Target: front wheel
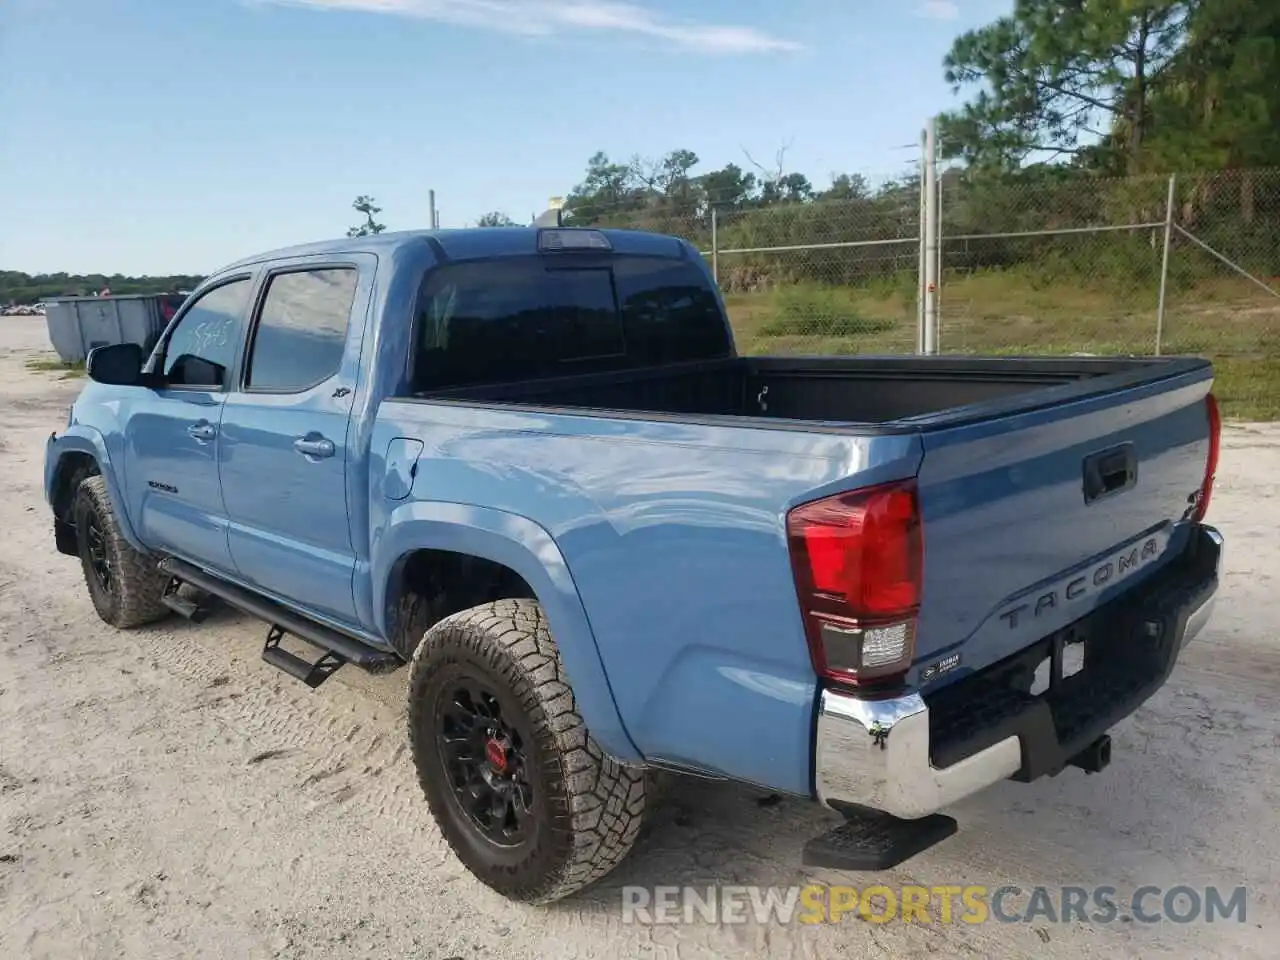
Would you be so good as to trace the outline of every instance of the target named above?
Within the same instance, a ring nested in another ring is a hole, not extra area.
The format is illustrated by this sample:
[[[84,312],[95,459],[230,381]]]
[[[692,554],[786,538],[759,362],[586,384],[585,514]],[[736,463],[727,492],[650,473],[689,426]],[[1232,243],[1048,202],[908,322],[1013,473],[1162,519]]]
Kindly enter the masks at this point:
[[[493,602],[443,619],[427,632],[413,657],[410,680],[409,734],[418,777],[436,822],[460,861],[481,881],[510,899],[543,904],[566,896],[608,874],[628,853],[639,830],[645,805],[645,771],[621,764],[604,754],[588,733],[563,672],[557,648],[536,600],[516,599]]]
[[[78,487],[72,508],[83,575],[96,612],[103,621],[118,628],[130,628],[157,621],[166,616],[170,611],[160,602],[168,577],[157,569],[154,559],[134,549],[123,536],[113,511],[105,479],[99,475],[86,478]]]

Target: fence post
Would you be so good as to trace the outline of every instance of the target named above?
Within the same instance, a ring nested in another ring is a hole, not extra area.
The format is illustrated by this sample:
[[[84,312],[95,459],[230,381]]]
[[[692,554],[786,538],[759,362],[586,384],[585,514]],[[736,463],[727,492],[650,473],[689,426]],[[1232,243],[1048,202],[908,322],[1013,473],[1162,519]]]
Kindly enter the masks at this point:
[[[718,286],[719,282],[718,265],[718,220],[717,209],[712,205],[710,210],[711,216],[711,243],[712,265],[713,278]]]
[[[917,305],[917,326],[916,349],[917,355],[925,352],[925,326],[926,318],[925,305],[927,248],[926,247],[926,221],[928,205],[925,181],[928,145],[926,130],[922,128],[920,138],[921,154],[919,220],[918,230],[919,246]]]
[[[1166,297],[1171,240],[1174,224],[1176,193],[1176,174],[1171,174],[1169,178],[1163,244],[1162,262],[1158,298],[1154,352],[1156,356],[1161,355],[1164,318],[1166,306]]]
[[[925,167],[923,181],[926,205],[925,218],[925,295],[924,352],[931,355],[937,353],[937,304],[938,232],[938,205],[936,147],[936,119],[930,116],[926,128]]]

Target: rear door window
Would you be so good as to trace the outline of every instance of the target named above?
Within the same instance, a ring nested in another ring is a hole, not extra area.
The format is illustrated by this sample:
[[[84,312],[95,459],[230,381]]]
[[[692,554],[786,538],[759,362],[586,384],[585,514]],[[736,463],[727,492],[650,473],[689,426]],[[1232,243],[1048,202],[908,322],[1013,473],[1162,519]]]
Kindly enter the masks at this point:
[[[358,279],[358,270],[348,267],[281,272],[270,278],[250,349],[246,385],[251,390],[278,392],[301,392],[323,382],[338,372],[344,352],[349,319]]]

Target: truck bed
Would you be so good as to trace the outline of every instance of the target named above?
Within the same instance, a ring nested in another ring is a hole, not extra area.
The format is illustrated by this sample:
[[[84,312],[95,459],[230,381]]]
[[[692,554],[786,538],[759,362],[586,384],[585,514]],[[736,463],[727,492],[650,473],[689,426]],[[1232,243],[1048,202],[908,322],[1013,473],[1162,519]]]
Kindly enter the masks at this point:
[[[651,759],[803,792],[810,771],[806,755],[815,686],[786,545],[785,517],[795,506],[846,491],[911,478],[918,493],[924,537],[922,592],[913,664],[904,681],[926,695],[1037,643],[1160,570],[1186,547],[1187,517],[1205,478],[1211,431],[1206,405],[1213,369],[1205,360],[1176,358],[743,357],[442,390],[390,398],[380,406],[372,446],[386,453],[392,500],[374,488],[375,510],[425,511],[423,502],[479,504],[501,511],[496,524],[527,516],[561,548],[608,674],[628,678],[614,693],[636,747]],[[760,693],[732,748],[723,718],[739,710],[744,688]],[[1089,492],[1090,465],[1115,457],[1126,467],[1100,492]],[[396,444],[422,446],[412,470]]]
[[[465,387],[419,394],[423,399],[518,405],[614,415],[628,414],[681,419],[736,418],[865,426],[907,430],[929,425],[950,426],[1071,401],[1208,366],[1206,361],[1190,358],[1022,358],[893,356],[883,357],[770,357],[748,356],[530,381]]]

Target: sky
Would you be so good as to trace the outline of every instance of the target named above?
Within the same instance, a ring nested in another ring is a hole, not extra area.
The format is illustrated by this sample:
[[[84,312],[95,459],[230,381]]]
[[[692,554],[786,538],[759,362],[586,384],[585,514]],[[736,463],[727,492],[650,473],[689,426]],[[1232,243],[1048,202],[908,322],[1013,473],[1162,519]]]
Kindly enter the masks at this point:
[[[442,227],[461,227],[496,209],[523,223],[581,180],[588,158],[599,149],[619,160],[687,147],[699,154],[702,172],[733,162],[750,169],[746,152],[767,165],[785,143],[787,172],[800,171],[822,187],[835,172],[856,172],[877,180],[906,171],[915,160],[925,118],[956,103],[940,65],[956,34],[1009,12],[1010,0],[466,0],[0,0],[0,269],[138,274],[205,273],[253,252],[340,235],[361,219],[349,206],[358,194],[373,195],[390,230],[428,226],[428,190],[435,189]]]

